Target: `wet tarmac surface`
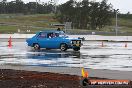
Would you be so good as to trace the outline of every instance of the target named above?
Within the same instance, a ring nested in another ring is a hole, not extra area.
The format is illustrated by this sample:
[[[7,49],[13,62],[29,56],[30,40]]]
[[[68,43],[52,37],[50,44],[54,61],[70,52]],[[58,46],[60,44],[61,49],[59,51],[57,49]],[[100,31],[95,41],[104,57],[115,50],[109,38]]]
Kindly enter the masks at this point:
[[[103,42],[103,48],[102,46],[102,42],[100,41],[84,41],[80,51],[76,52],[72,50],[69,49],[69,50],[65,52],[61,52],[58,48],[58,50],[51,49],[53,50],[47,50],[43,49],[39,51],[34,51],[32,48],[28,47],[26,43],[24,42],[13,42],[13,47],[11,48],[7,47],[7,42],[0,42],[0,65],[18,65],[37,66],[56,67],[82,67],[82,66],[86,68],[99,69],[119,70],[126,71],[132,71],[132,43],[127,43],[127,47],[125,47],[125,42]]]

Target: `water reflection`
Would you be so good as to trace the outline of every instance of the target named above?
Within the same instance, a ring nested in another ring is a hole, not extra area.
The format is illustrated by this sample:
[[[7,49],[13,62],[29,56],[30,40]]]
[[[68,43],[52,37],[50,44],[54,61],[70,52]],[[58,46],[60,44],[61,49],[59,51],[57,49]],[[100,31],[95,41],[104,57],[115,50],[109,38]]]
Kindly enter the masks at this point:
[[[108,46],[102,47],[100,46],[100,42],[85,42],[80,51],[79,52],[75,52],[75,51],[69,49],[69,50],[65,52],[61,52],[58,48],[58,50],[50,49],[52,50],[46,50],[44,49],[39,51],[35,51],[30,48],[24,46],[26,46],[26,45],[19,43],[16,42],[14,46],[13,47],[9,49],[7,46],[3,47],[1,46],[6,45],[6,43],[2,43],[0,47],[0,64],[3,65],[7,64],[10,65],[23,65],[28,66],[26,65],[35,66],[53,66],[64,67],[62,66],[71,67],[82,67],[96,69],[104,69],[117,70],[121,70],[126,71],[124,70],[132,71],[132,43],[129,43],[129,47],[125,48],[124,45],[123,43],[123,45],[116,43],[110,43],[112,42],[106,43],[104,44]],[[24,45],[22,46],[20,48],[20,45]]]
[[[28,52],[26,56],[28,57],[26,58],[33,59],[39,59],[48,60],[62,58],[70,58],[68,57],[76,58],[80,58],[80,54],[81,56],[80,51],[76,52],[75,51],[71,51],[63,52],[55,50],[42,50],[40,51],[32,51],[31,53],[31,50],[29,54]]]

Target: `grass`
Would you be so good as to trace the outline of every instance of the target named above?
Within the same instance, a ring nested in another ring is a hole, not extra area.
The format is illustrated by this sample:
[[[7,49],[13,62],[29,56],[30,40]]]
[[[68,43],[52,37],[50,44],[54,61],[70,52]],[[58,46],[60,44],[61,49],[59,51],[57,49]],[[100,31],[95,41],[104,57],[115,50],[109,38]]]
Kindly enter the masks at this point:
[[[2,32],[6,33],[10,33],[17,32],[18,27],[16,26],[0,26],[0,30],[1,34]],[[6,31],[5,32],[5,30],[6,30]]]
[[[125,16],[120,16],[118,19],[118,31],[120,34],[118,35],[125,35],[126,36],[127,35],[132,36],[132,15],[128,15],[131,17]],[[111,32],[115,32],[115,22],[116,24],[115,19],[114,17],[112,20],[112,25],[108,26],[105,27],[101,29],[102,31]],[[129,19],[128,20],[128,18],[129,18]]]
[[[37,31],[47,29],[45,28],[49,29],[56,28],[50,25],[54,23],[58,23],[56,19],[54,19],[53,14],[40,14],[30,15],[14,14],[0,14],[0,32],[3,33],[12,33],[17,32],[18,29],[20,29],[23,33],[27,31],[25,30],[31,30],[32,34],[33,33]]]
[[[34,33],[41,30],[54,29],[57,27],[51,26],[51,24],[58,23],[60,23],[55,19],[54,18],[54,14],[37,14],[31,15],[15,14],[0,14],[0,33],[16,33],[18,29],[20,29],[22,33],[26,33],[27,30],[31,30],[31,33]],[[119,26],[118,30],[121,34],[121,36],[124,32],[124,35],[128,35],[129,32],[129,35],[132,35],[132,15],[128,15],[130,16],[119,16],[118,21],[118,26]],[[90,32],[88,33],[90,33],[94,31],[95,32],[113,32],[113,35],[115,35],[115,18],[113,18],[112,21],[112,25],[108,26],[105,27],[100,30],[82,30],[76,29],[68,31],[75,34],[84,33]],[[108,34],[103,34],[106,35],[110,35]]]

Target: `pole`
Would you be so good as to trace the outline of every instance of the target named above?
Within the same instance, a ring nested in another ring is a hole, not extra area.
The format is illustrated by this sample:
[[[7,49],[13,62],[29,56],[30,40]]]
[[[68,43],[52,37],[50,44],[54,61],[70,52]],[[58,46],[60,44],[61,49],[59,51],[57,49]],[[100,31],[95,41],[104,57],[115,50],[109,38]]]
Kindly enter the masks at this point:
[[[65,21],[65,23],[65,34],[66,32],[67,26]]]
[[[36,0],[36,13],[37,15],[37,10],[38,6],[37,8],[38,1]]]
[[[54,13],[58,12],[57,11],[57,2],[60,0],[53,0],[54,8]]]
[[[116,37],[117,35],[118,30],[117,25],[118,25],[117,22],[117,9],[116,11]]]
[[[114,10],[116,14],[116,25],[115,29],[116,33],[116,37],[118,34],[118,19],[117,14],[118,16],[118,10],[120,9],[115,10],[114,8]]]

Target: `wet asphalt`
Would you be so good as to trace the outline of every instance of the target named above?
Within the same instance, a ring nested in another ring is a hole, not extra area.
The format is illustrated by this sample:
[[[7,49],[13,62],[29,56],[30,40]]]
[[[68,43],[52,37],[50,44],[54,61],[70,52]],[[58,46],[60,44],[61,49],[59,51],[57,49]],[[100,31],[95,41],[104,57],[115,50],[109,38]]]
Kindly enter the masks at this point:
[[[83,41],[83,46],[82,46],[80,51],[76,52],[71,49],[70,49],[65,52],[63,52],[58,49],[49,49],[51,50],[42,49],[38,51],[36,51],[32,48],[27,46],[25,39],[13,39],[12,42],[13,45],[12,48],[7,47],[8,43],[6,40],[7,39],[3,39],[1,43],[0,41],[0,64],[3,65],[12,65],[29,66],[33,66],[52,67],[81,67],[95,69],[115,70],[124,71],[132,71],[132,44],[131,42],[127,43],[127,47],[124,46],[126,46],[126,42],[111,42],[93,41]]]

